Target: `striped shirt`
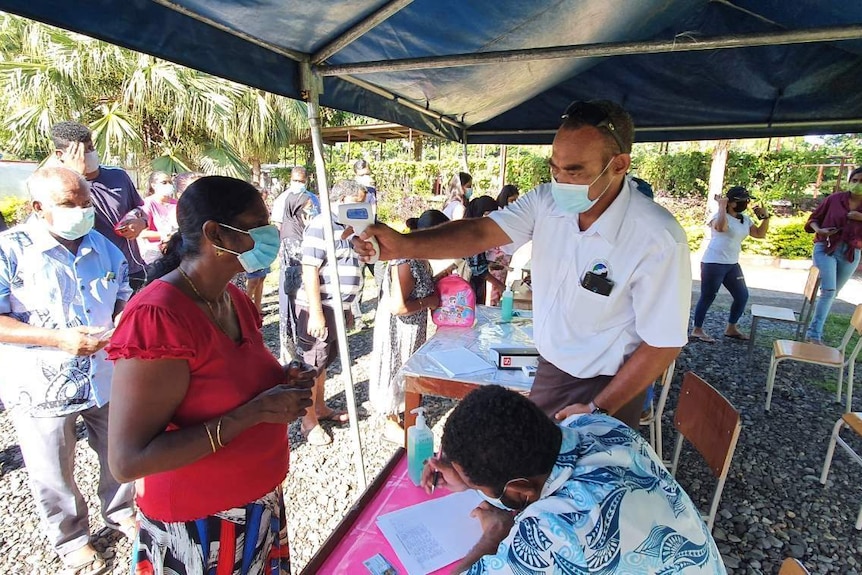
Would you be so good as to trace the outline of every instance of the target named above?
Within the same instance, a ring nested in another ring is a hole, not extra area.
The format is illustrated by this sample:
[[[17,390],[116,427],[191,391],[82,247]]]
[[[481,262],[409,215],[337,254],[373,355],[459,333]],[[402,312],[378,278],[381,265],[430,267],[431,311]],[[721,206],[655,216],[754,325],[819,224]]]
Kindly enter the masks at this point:
[[[332,266],[327,253],[323,227],[325,222],[325,216],[321,214],[313,218],[309,223],[304,233],[302,243],[302,265],[315,266],[318,270],[321,301],[323,305],[332,306]],[[336,241],[336,255],[339,281],[344,309],[348,309],[359,293],[361,288],[362,265],[352,248],[349,241],[340,239],[344,226],[333,220],[332,224]],[[308,298],[304,284],[297,293],[297,304],[308,308]]]

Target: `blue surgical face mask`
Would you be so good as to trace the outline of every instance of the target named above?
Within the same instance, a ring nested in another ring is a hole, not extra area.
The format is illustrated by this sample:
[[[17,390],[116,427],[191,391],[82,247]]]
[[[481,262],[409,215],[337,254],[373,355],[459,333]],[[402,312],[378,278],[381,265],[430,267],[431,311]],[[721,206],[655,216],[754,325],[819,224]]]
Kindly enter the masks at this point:
[[[305,193],[307,189],[306,184],[302,182],[296,181],[291,181],[290,188],[296,193]]]
[[[240,263],[247,272],[251,273],[269,267],[277,257],[280,244],[279,229],[272,224],[251,229],[247,231],[236,228],[232,226],[219,223],[220,226],[242,233],[250,235],[254,242],[253,248],[245,252],[239,253],[220,246],[216,247],[237,256]]]
[[[73,207],[55,206],[50,209],[53,223],[49,225],[45,222],[51,232],[57,236],[69,241],[73,241],[82,237],[88,233],[93,229],[95,220],[95,208],[91,206],[83,208],[81,207]]]
[[[610,182],[598,197],[594,200],[589,200],[589,189],[603,175],[610,165],[614,158],[611,159],[598,176],[589,184],[569,184],[556,182],[556,178],[552,178],[551,189],[552,196],[557,207],[564,212],[575,215],[580,214],[587,211],[597,203],[610,187]]]
[[[468,187],[464,189],[464,196],[466,200],[470,200],[472,196],[472,187]]]

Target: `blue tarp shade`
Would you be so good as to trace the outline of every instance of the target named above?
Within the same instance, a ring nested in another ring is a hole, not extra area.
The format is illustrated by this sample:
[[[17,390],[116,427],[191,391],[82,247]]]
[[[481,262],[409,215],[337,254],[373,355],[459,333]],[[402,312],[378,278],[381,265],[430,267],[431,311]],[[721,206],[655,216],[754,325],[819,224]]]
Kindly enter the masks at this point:
[[[563,111],[573,99],[607,98],[622,103],[634,117],[639,141],[683,140],[862,131],[862,41],[858,40],[605,57],[557,59],[361,74],[354,77],[463,124],[468,142],[548,143]],[[638,0],[532,0],[416,0],[327,60],[330,65],[506,50],[607,43],[703,38],[862,24],[862,3],[827,0]],[[79,32],[288,97],[300,98],[299,63],[288,55],[313,54],[387,2],[364,0],[334,0],[322,2],[267,0],[132,0],[44,1],[0,0],[0,9]],[[465,132],[339,77],[325,77],[320,104],[393,122],[452,139],[460,140]]]

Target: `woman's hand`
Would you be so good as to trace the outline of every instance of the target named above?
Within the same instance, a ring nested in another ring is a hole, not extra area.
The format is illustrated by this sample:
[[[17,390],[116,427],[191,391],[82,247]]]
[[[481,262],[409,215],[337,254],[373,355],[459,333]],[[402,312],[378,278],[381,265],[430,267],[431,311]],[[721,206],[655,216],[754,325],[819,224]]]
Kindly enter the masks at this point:
[[[269,389],[261,393],[245,405],[260,423],[288,424],[305,415],[308,407],[312,406],[311,389],[299,388],[286,384],[282,384]]]
[[[293,360],[287,365],[283,367],[286,379],[285,384],[300,389],[309,389],[313,386],[316,373],[315,368],[298,360]]]
[[[440,295],[435,291],[429,295],[423,298],[422,297],[423,301],[428,309],[436,309],[440,307]]]
[[[862,212],[857,211],[855,210],[851,210],[853,211],[849,211],[847,215],[848,219],[855,221],[862,221]]]
[[[817,235],[824,237],[829,237],[835,234],[839,231],[838,228],[832,227],[823,228],[819,227],[815,230]]]

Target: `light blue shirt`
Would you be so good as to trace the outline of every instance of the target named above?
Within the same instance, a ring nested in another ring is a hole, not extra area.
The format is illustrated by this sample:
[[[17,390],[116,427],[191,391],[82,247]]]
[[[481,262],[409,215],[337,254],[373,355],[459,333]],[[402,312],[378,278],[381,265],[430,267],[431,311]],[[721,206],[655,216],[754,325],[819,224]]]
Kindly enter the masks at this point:
[[[51,329],[62,329],[84,325],[108,329],[113,327],[113,314],[117,300],[128,300],[132,293],[128,280],[128,265],[121,251],[100,233],[92,231],[84,237],[75,255],[71,253],[50,235],[42,221],[37,219],[0,233],[0,313],[36,327]],[[109,400],[112,366],[102,349],[93,356],[75,356],[56,348],[28,345],[0,343],[0,365],[15,368],[0,370],[0,397],[8,408],[17,404],[34,416],[59,416],[106,404]]]
[[[639,434],[612,417],[600,415],[581,415],[570,418],[561,425],[563,440],[557,461],[544,486],[539,500],[529,505],[517,516],[512,530],[500,545],[496,555],[484,557],[469,569],[469,575],[490,574],[561,573],[570,574],[656,573],[680,575],[724,575],[726,571],[715,543],[693,502],[663,466],[654,452]]]

